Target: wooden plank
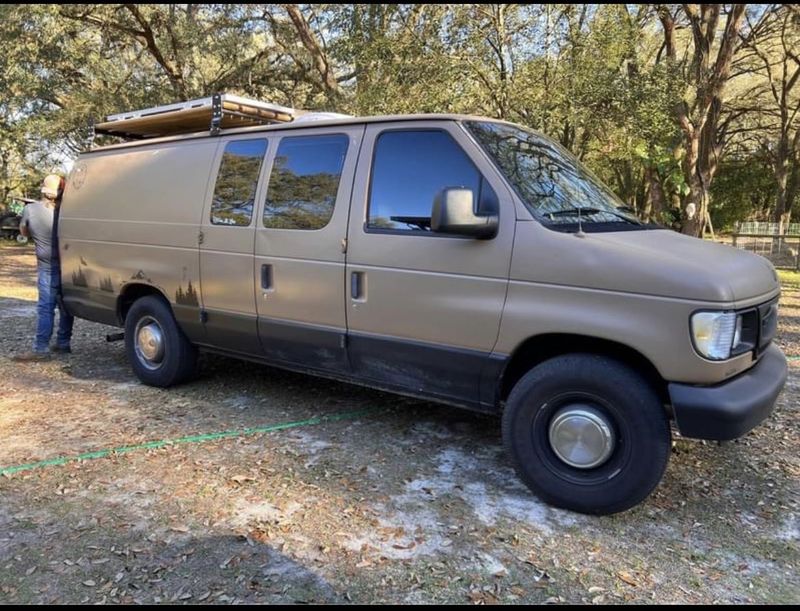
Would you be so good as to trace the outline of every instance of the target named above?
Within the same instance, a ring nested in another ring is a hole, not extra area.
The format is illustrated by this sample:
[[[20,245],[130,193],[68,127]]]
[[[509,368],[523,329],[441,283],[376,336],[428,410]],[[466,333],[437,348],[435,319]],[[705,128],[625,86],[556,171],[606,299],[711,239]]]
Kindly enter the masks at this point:
[[[179,112],[191,109],[213,106],[213,96],[190,100],[154,107],[109,115],[105,121],[126,120],[170,112]],[[220,101],[229,103],[245,105],[249,108],[254,109],[267,110],[288,116],[294,116],[300,111],[274,104],[227,94],[220,94]]]
[[[99,123],[94,127],[97,133],[143,138],[209,131],[211,126],[212,110],[211,105],[191,106],[191,101],[183,105],[175,105],[137,112],[130,118],[120,118]],[[220,128],[226,128],[273,124],[277,122],[288,122],[292,120],[291,109],[277,106],[271,107],[241,98],[227,99],[223,96],[222,101],[223,114]],[[124,117],[123,113],[113,117]]]

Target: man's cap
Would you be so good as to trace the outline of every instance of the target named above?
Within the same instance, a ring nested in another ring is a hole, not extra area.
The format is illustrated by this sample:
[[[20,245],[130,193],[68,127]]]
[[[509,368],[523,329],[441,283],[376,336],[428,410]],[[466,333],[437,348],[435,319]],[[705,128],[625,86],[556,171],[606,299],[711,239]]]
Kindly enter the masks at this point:
[[[44,196],[53,199],[57,199],[64,187],[64,178],[55,174],[51,174],[45,178],[42,185],[41,192]]]

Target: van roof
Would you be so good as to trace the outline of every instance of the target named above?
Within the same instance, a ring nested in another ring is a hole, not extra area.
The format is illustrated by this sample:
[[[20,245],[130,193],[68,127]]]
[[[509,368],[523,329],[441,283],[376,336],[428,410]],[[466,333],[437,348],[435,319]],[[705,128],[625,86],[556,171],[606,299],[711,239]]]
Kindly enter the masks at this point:
[[[288,130],[314,129],[321,127],[357,125],[390,122],[406,122],[438,120],[443,121],[452,121],[475,120],[501,122],[501,120],[472,115],[454,114],[411,114],[407,115],[386,115],[362,117],[347,117],[309,121],[305,120],[237,128],[223,129],[214,135],[207,131],[145,139],[96,147],[82,151],[81,155],[111,150],[141,147],[153,144],[211,138],[234,134],[248,134],[260,132],[274,132]]]

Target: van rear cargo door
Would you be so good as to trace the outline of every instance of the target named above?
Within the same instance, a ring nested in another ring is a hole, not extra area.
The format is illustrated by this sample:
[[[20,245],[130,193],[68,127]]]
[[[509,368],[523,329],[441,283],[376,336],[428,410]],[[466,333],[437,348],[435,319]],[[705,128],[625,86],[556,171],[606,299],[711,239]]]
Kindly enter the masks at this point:
[[[220,143],[212,181],[210,185],[199,234],[201,294],[207,345],[243,354],[260,355],[261,349],[258,339],[253,270],[253,254],[256,220],[255,215],[268,142],[264,133],[246,137],[240,136],[224,137]]]

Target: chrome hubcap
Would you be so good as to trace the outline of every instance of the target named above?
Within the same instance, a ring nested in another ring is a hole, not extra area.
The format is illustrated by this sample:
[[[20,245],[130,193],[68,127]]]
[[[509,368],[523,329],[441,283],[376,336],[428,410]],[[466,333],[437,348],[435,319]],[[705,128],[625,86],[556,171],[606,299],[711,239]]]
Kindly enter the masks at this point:
[[[611,456],[615,445],[615,437],[611,423],[605,415],[597,409],[588,405],[574,404],[563,408],[554,416],[549,428],[549,441],[552,449],[559,459],[570,466],[581,469],[590,469],[601,465]]]
[[[147,367],[151,369],[155,369],[160,366],[164,355],[164,343],[162,330],[157,321],[150,317],[144,317],[137,325],[135,336],[135,347],[136,353],[140,361]]]

